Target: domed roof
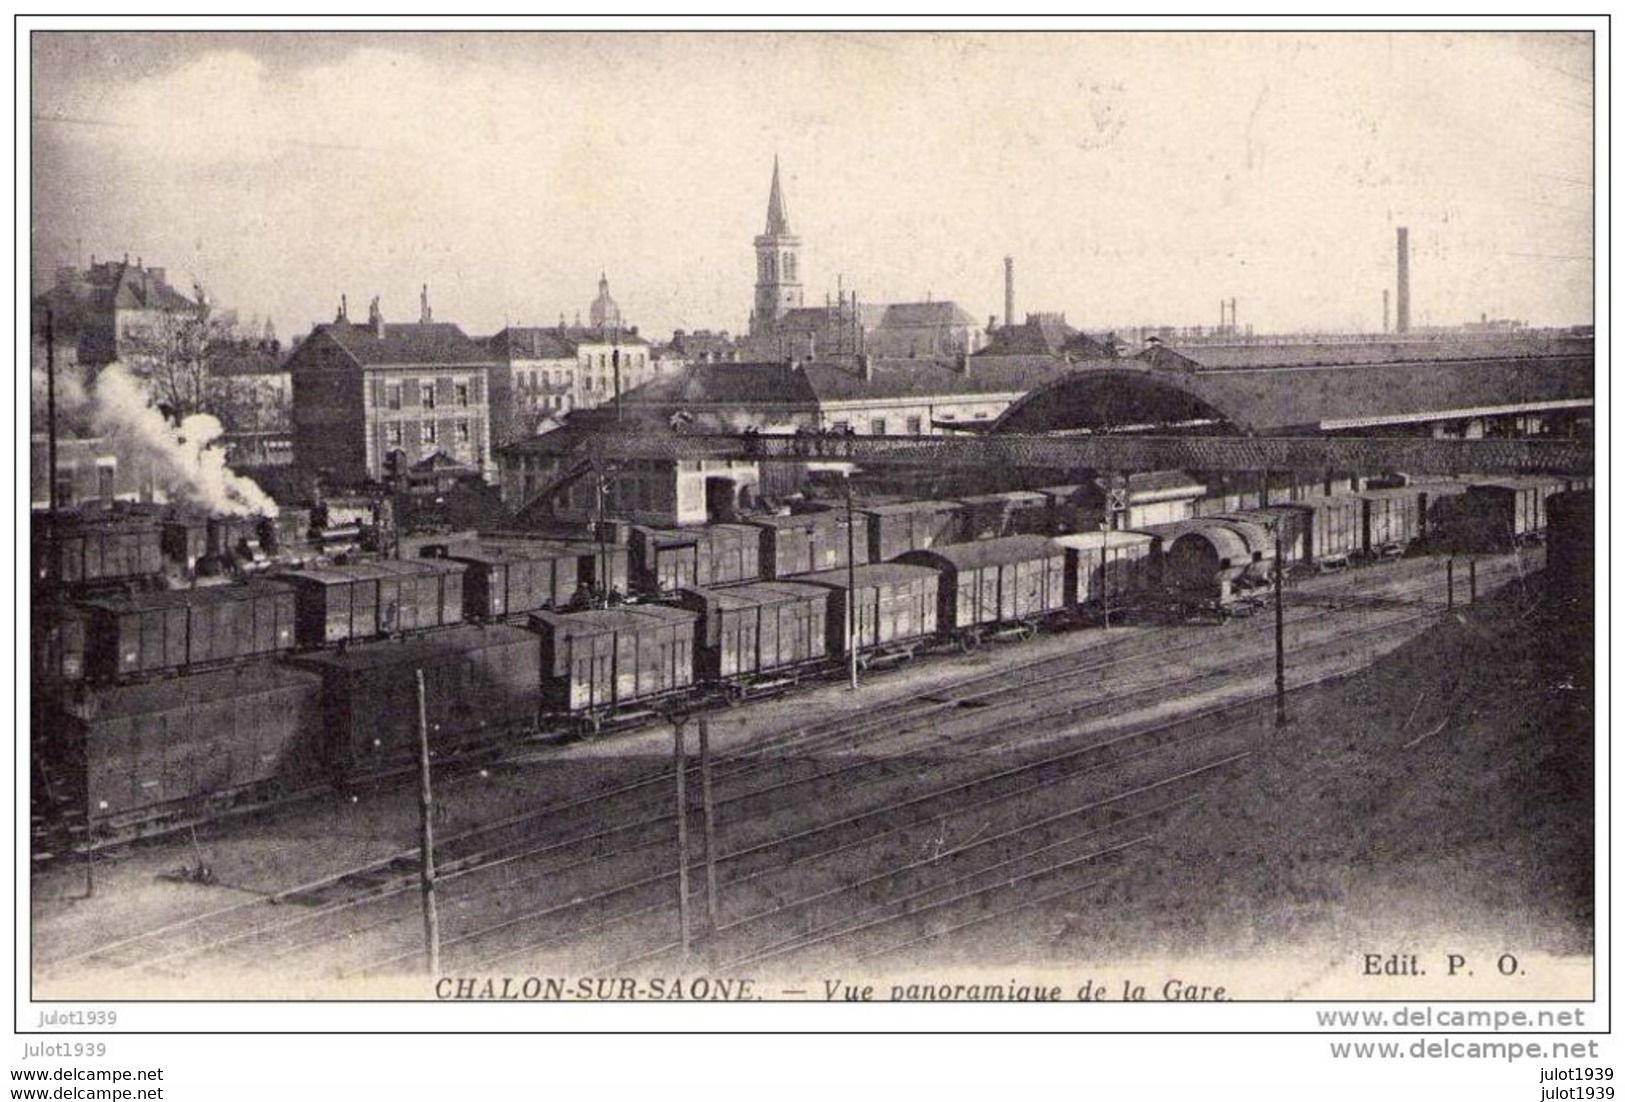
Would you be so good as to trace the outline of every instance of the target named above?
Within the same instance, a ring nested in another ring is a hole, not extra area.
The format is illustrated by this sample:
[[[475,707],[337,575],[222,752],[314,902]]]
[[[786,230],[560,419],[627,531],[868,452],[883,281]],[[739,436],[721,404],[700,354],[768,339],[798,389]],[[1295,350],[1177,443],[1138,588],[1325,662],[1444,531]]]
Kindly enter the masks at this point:
[[[589,311],[589,320],[591,327],[599,329],[614,329],[622,327],[621,311],[609,292],[608,277],[601,273],[598,296],[591,305]]]

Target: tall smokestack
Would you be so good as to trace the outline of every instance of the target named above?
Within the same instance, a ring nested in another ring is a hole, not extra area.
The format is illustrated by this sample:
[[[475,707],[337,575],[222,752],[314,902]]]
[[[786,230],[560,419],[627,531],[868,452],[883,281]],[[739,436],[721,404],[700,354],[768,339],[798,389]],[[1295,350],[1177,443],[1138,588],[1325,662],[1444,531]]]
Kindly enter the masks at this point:
[[[1013,257],[1007,255],[1004,259],[1005,279],[1004,326],[1008,328],[1013,326],[1015,309],[1014,284],[1014,264]]]
[[[1400,334],[1407,333],[1410,328],[1410,295],[1409,280],[1408,227],[1397,227],[1397,285],[1396,322],[1395,331]]]

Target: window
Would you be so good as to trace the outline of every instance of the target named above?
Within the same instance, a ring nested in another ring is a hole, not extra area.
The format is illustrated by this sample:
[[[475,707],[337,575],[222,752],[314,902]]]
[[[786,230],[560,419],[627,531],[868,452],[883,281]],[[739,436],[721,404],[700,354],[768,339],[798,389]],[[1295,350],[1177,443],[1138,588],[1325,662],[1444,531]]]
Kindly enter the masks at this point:
[[[467,384],[456,384],[454,388],[454,401],[457,406],[466,408],[469,404],[470,397],[469,392],[469,388]]]
[[[887,429],[887,422],[883,419],[872,419],[870,426],[870,431],[872,435],[886,435]]]
[[[592,379],[589,375],[583,379],[583,389],[589,392],[593,390]]]
[[[399,422],[387,423],[385,429],[385,437],[386,445],[393,448],[402,446],[402,426]]]
[[[421,403],[424,408],[433,409],[436,405],[436,401],[435,386],[433,382],[424,382],[420,384],[421,388]]]
[[[456,443],[466,445],[471,442],[471,432],[469,423],[466,421],[460,421],[456,423]]]
[[[425,444],[435,444],[438,438],[436,422],[431,421],[423,422],[422,429],[422,439]]]
[[[386,405],[388,409],[395,410],[401,409],[402,403],[402,399],[401,388],[399,384],[388,384],[385,389],[386,395]]]
[[[911,416],[906,419],[906,432],[911,435],[920,435],[922,422],[920,417],[916,416]]]
[[[598,366],[602,371],[607,365],[607,355],[601,352],[598,357]]]
[[[850,423],[846,421],[842,420],[833,422],[831,426],[831,431],[835,433],[842,434],[850,432]]]

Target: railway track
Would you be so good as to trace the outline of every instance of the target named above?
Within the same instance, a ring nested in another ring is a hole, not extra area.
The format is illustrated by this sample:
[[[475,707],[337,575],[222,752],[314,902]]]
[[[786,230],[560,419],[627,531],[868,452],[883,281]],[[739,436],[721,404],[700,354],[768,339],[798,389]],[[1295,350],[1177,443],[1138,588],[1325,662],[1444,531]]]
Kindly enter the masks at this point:
[[[849,717],[808,725],[719,759],[719,779],[743,776],[772,765],[788,748],[803,753],[827,750],[833,742],[861,740],[874,730],[906,719],[915,725],[976,700],[991,708],[1000,700],[1019,698],[1039,686],[1171,652],[1155,629],[1144,647],[1129,638],[1102,657],[1092,647],[1085,666],[1079,667],[1076,654],[1040,658],[1014,667],[1021,683],[1009,684],[1010,668],[966,679],[947,694],[927,692],[906,697],[855,722]],[[486,869],[510,868],[550,848],[511,849],[513,842],[500,840],[504,831],[524,835],[547,819],[574,811],[597,819],[614,813],[608,801],[669,783],[668,770],[624,782],[507,821],[472,830],[444,844],[441,884]],[[90,962],[125,969],[179,962],[228,945],[252,945],[267,932],[258,926],[221,933],[251,903],[220,909],[49,962],[48,968]],[[394,858],[280,893],[279,901],[309,903],[315,909],[282,926],[287,929],[383,900],[415,887],[416,853],[408,850]],[[827,770],[736,797],[743,801],[844,774]],[[667,813],[596,834],[598,839],[639,829],[657,832],[674,817]],[[544,875],[556,875],[589,862],[667,842],[669,838],[651,838],[608,854],[600,852]],[[1437,585],[1437,578],[1385,586],[1399,599]],[[1157,682],[1128,692],[1141,694],[1168,691],[1169,684]],[[1321,609],[1294,616],[1295,622],[1334,614]],[[1212,634],[1203,631],[1205,638],[1187,643],[1190,649],[1212,645]],[[294,944],[295,950],[307,950],[323,942],[321,938]],[[564,844],[582,846],[582,838]]]
[[[662,850],[669,847],[672,813],[652,817],[643,827],[644,838],[610,850],[592,848],[564,866],[556,865],[516,881],[512,877],[488,884],[484,892],[510,892],[546,880],[604,864],[611,859],[628,857],[657,847]],[[572,889],[566,893],[572,897],[566,904],[540,912],[529,912],[506,922],[496,932],[524,925],[546,914],[558,914],[619,899],[618,906],[637,908],[636,893],[653,893],[654,900],[669,900],[669,893],[662,887],[672,874],[609,885],[584,895]],[[872,775],[874,762],[862,762],[831,769],[824,769],[809,777],[800,777],[760,789],[753,789],[724,800],[720,806],[744,804],[754,798],[771,797],[776,800],[794,788],[844,775],[843,784],[849,802],[863,803],[857,796],[866,787],[896,781],[893,774]],[[409,906],[369,927],[357,928],[353,923],[324,935],[285,947],[284,952],[267,955],[262,941],[251,938],[254,960],[277,960],[295,951],[311,949],[337,938],[346,938],[394,924],[406,924],[416,916]],[[737,866],[750,861],[765,861],[767,872],[783,866],[785,846],[805,841],[801,836],[773,838],[771,829],[765,842],[724,858]],[[529,858],[562,852],[572,843],[553,843],[530,853],[517,854],[470,871],[490,871]],[[991,730],[985,728],[973,733],[972,739],[980,742],[1029,727],[1035,717],[1022,716]],[[894,806],[877,811],[869,810],[841,822],[860,825],[865,834],[873,834],[873,825],[898,812]],[[1075,701],[1038,718],[1049,718],[1073,715],[1088,710],[1095,701]],[[1172,683],[1166,681],[1118,694],[1119,698],[1142,697],[1149,692],[1164,694]],[[407,951],[367,966],[361,971],[375,971],[406,962],[416,951]],[[927,793],[923,800],[956,800],[964,797],[963,786],[945,792]],[[622,825],[599,833],[595,840],[618,835],[624,837],[635,833],[633,825]],[[1216,676],[1214,671],[1206,671],[1193,677],[1174,679],[1187,685]],[[1321,648],[1345,647],[1348,641],[1345,636],[1320,643]],[[452,952],[465,941],[455,933],[444,945]],[[459,895],[451,906],[469,902],[471,895]],[[480,929],[473,932],[475,938],[490,936],[493,931]],[[974,760],[971,766],[959,765],[961,772],[976,772]],[[911,768],[907,752],[896,754]],[[960,783],[965,784],[985,783],[986,777]],[[1381,630],[1388,625],[1378,625],[1373,630]],[[811,834],[822,836],[823,828]]]

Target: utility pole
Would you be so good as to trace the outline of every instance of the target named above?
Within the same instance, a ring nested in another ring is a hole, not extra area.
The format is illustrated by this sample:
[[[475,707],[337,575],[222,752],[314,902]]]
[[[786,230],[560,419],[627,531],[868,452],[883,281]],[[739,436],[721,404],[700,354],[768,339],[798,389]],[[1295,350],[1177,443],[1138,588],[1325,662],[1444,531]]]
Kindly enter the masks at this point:
[[[851,479],[855,471],[849,470],[844,478],[848,550],[848,598],[846,602],[846,627],[848,659],[849,690],[856,692],[858,688],[857,613],[856,604],[857,598],[855,548],[856,544]]]
[[[1275,553],[1275,567],[1273,580],[1275,625],[1275,724],[1278,728],[1286,725],[1286,692],[1284,646],[1283,585],[1281,523],[1278,519],[1274,527]]]
[[[714,935],[720,925],[716,866],[717,852],[715,835],[711,764],[709,742],[708,717],[702,715],[699,719],[699,743],[706,880],[707,906],[709,929]]]
[[[57,481],[57,451],[58,445],[55,388],[54,311],[45,310],[45,331],[47,378],[48,493],[48,508],[53,528],[56,522],[59,499]]]
[[[1447,559],[1446,568],[1447,598],[1447,611],[1453,610],[1454,606],[1454,556]]]
[[[674,766],[677,812],[678,874],[678,902],[682,955],[687,959],[691,946],[691,926],[689,910],[689,853],[687,829],[688,807],[686,788],[686,757],[684,732],[686,719],[679,717],[673,719],[674,741]]]
[[[418,713],[421,835],[420,874],[425,929],[427,965],[430,978],[438,976],[440,970],[439,931],[435,895],[435,874],[433,845],[431,773],[424,675],[419,668],[416,672],[416,686]]]

